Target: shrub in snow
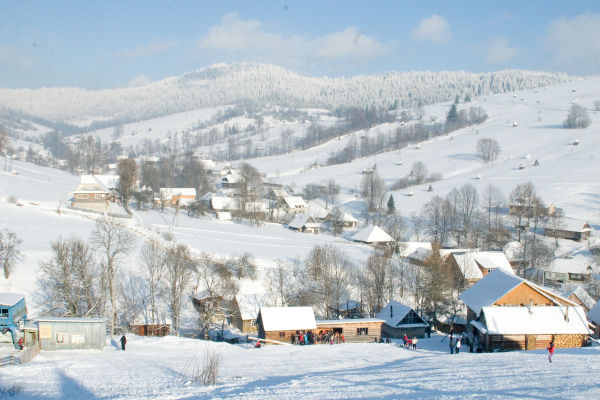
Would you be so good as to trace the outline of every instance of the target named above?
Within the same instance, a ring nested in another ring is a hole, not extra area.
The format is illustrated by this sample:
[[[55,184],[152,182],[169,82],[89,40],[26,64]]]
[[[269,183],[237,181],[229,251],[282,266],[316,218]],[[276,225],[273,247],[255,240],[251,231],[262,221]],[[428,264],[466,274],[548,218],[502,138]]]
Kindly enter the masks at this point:
[[[569,113],[567,117],[563,123],[564,128],[574,129],[575,128],[587,128],[591,123],[588,113],[587,109],[576,103],[571,106]]]
[[[22,386],[18,384],[14,384],[12,385],[7,386],[3,385],[0,385],[0,399],[6,399],[14,396],[19,393],[23,390]]]

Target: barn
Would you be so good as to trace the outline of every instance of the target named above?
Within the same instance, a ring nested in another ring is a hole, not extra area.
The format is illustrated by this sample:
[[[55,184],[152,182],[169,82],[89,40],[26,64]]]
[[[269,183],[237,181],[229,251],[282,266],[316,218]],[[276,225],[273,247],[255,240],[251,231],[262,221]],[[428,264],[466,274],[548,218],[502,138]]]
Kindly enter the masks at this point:
[[[261,307],[257,319],[258,330],[259,338],[276,341],[290,343],[292,342],[292,337],[298,331],[314,331],[317,327],[312,307]]]
[[[590,223],[571,220],[562,220],[559,227],[557,227],[550,225],[544,227],[544,235],[549,237],[558,238],[568,239],[578,241],[586,240],[589,239],[592,230],[589,224]]]
[[[328,320],[317,320],[316,323],[317,330],[330,331],[334,334],[338,333],[341,335],[343,334],[346,342],[373,342],[382,337],[382,324],[385,322],[381,319],[373,318],[368,318],[364,319],[350,319]]]
[[[385,322],[382,327],[382,336],[394,338],[402,338],[405,334],[410,337],[414,337],[423,338],[428,330],[430,329],[430,325],[422,318],[410,307],[397,301],[391,300],[376,316]]]
[[[476,348],[482,351],[513,350],[528,350],[544,348],[553,338],[557,347],[580,347],[586,345],[590,332],[583,308],[575,303],[533,283],[497,268],[460,295],[460,299],[467,305],[467,334]]]
[[[106,320],[99,318],[51,318],[37,319],[38,332],[41,350],[67,350],[90,349],[101,349],[105,346],[106,340]]]

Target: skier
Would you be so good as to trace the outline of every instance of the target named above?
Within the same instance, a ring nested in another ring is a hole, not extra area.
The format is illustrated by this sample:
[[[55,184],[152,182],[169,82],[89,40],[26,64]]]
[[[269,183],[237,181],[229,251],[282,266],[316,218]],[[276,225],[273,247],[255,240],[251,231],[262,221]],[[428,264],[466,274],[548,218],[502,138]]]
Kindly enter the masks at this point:
[[[460,336],[457,340],[455,348],[455,354],[459,354],[461,345],[461,339]]]
[[[449,344],[450,350],[450,354],[454,354],[454,340],[452,339],[451,338]]]
[[[552,363],[552,357],[554,353],[554,341],[552,340],[548,346],[547,348],[548,354],[548,359],[549,363]]]
[[[123,334],[120,340],[121,344],[122,350],[125,351],[125,347],[127,342],[127,340],[124,334]]]

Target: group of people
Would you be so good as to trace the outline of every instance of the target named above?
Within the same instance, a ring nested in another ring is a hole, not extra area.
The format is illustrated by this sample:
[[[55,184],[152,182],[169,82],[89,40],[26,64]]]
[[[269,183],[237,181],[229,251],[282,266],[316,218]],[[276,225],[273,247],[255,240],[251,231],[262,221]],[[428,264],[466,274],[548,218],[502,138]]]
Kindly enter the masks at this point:
[[[417,347],[418,340],[416,336],[412,338],[412,339],[407,336],[407,334],[404,334],[403,339],[403,345],[405,348],[416,349]]]
[[[330,329],[331,330],[320,330],[318,334],[316,334],[311,331],[296,331],[296,333],[291,335],[291,343],[294,344],[304,345],[325,344],[334,344],[345,343],[345,338],[343,334],[344,333],[336,332]]]
[[[462,337],[459,336],[456,340],[451,336],[450,339],[449,345],[450,349],[450,354],[459,354],[462,343]]]

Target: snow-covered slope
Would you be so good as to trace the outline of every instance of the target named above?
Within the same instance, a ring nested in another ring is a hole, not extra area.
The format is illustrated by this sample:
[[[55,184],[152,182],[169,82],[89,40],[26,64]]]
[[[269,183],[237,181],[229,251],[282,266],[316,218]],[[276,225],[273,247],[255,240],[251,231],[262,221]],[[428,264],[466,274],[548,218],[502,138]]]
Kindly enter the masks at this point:
[[[461,71],[423,72],[391,72],[378,75],[343,78],[321,78],[305,77],[273,65],[249,63],[217,65],[163,80],[142,87],[111,89],[95,91],[76,88],[0,89],[0,106],[54,121],[75,120],[78,125],[83,121],[87,124],[94,120],[102,121],[111,118],[120,121],[135,121],[199,108],[225,105],[248,100],[261,104],[274,104],[282,106],[305,107],[376,106],[388,107],[397,101],[399,107],[413,106],[420,100],[427,104],[453,99],[455,95],[477,95],[539,87],[564,82],[569,79],[566,75],[532,71],[512,70],[478,74]]]

